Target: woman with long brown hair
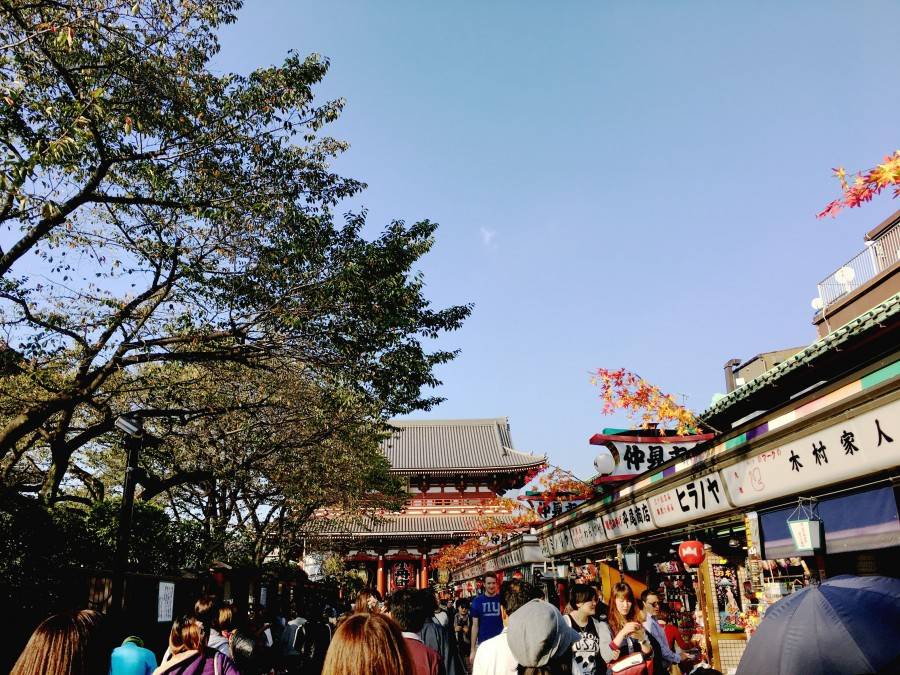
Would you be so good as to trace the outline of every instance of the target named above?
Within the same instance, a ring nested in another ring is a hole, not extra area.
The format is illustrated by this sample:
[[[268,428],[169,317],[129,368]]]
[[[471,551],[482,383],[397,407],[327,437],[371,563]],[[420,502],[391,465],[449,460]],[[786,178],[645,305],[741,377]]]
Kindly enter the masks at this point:
[[[354,603],[353,610],[354,613],[363,612],[381,612],[382,598],[379,592],[375,589],[363,589],[358,594]]]
[[[619,582],[613,586],[610,599],[607,622],[600,622],[600,646],[603,659],[609,664],[623,656],[640,652],[646,662],[652,660],[653,652],[652,646],[643,627],[643,612],[638,608],[633,591],[627,583]]]
[[[106,642],[102,627],[102,615],[92,610],[83,610],[78,612],[66,612],[54,615],[43,621],[35,630],[11,671],[11,675],[91,675],[108,672],[110,645]]]
[[[209,629],[192,615],[184,615],[177,618],[173,623],[169,638],[169,650],[161,665],[154,671],[154,675],[239,675],[231,658],[208,646]]]
[[[400,628],[391,618],[383,614],[365,612],[352,615],[343,622],[335,633],[325,659],[322,675],[358,675],[362,673],[369,675],[414,675],[415,671]]]

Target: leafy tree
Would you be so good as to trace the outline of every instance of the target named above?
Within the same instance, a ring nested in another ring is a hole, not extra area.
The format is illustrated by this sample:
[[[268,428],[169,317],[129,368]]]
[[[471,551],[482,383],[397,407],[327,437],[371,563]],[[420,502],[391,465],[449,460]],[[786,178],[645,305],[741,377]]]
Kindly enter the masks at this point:
[[[5,340],[0,359],[0,477],[11,490],[37,492],[44,501],[103,499],[104,485],[80,459],[106,444],[116,415],[126,412],[155,421],[155,429],[171,434],[184,455],[199,420],[253,413],[246,403],[197,402],[182,366],[193,365],[192,376],[208,382],[222,363],[241,368],[244,378],[259,370],[283,382],[285,373],[302,372],[309,392],[319,383],[361,402],[356,409],[370,420],[432,406],[438,399],[421,396],[422,387],[438,384],[432,368],[454,357],[451,351],[428,352],[422,342],[459,326],[471,309],[465,305],[434,311],[422,294],[424,281],[412,268],[432,246],[435,224],[393,222],[372,242],[360,236],[366,214],[350,214],[336,223],[332,207],[365,186],[332,173],[328,162],[348,146],[320,132],[339,115],[343,100],[316,103],[312,89],[328,71],[326,58],[290,54],[282,64],[243,75],[211,73],[208,62],[218,49],[216,29],[235,20],[237,0],[122,2],[117,0],[39,1],[0,0],[0,130],[4,151],[0,173],[0,321]],[[206,466],[193,472],[169,465],[171,482],[211,481]],[[322,436],[321,447],[347,440]],[[82,486],[76,490],[65,487],[73,478]]]
[[[195,524],[175,520],[160,507],[149,503],[139,501],[133,506],[128,565],[128,571],[159,574],[177,574],[184,569],[204,568],[209,563],[201,547],[200,528]],[[83,530],[88,536],[92,553],[80,555],[76,558],[100,569],[108,570],[113,568],[120,519],[121,499],[111,499],[96,503],[81,517]]]
[[[389,473],[390,466],[377,445],[386,428],[366,398],[335,383],[311,379],[311,374],[277,367],[267,371],[251,371],[228,363],[214,368],[182,367],[190,386],[191,404],[196,409],[229,410],[184,424],[161,419],[169,427],[160,429],[167,443],[145,449],[141,481],[146,486],[139,497],[144,500],[163,498],[179,519],[200,524],[214,556],[222,556],[234,529],[253,545],[247,562],[258,566],[275,551],[284,560],[301,549],[302,526],[318,510],[327,507],[356,518],[380,509],[398,509],[408,496],[403,483]]]
[[[0,555],[0,597],[6,607],[14,607],[28,614],[40,615],[72,601],[81,602],[86,572],[112,570],[121,504],[119,500],[99,502],[89,509],[58,505],[49,509],[34,499],[8,494],[0,495],[0,534],[5,544]],[[194,526],[175,521],[159,507],[138,502],[134,508],[129,565],[131,571],[161,574],[176,574],[184,568],[195,568],[206,562],[201,559],[200,541]]]

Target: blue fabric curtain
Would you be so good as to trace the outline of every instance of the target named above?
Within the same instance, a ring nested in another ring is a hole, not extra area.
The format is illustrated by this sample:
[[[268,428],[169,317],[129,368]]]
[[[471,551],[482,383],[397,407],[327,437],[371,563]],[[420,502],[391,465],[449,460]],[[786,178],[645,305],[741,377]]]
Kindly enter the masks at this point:
[[[824,524],[826,547],[826,553],[838,553],[900,546],[900,521],[893,489],[889,487],[881,487],[824,499],[818,502],[818,513]],[[800,555],[794,547],[787,522],[795,506],[760,514],[760,525],[763,548],[763,557],[767,559],[783,558]]]

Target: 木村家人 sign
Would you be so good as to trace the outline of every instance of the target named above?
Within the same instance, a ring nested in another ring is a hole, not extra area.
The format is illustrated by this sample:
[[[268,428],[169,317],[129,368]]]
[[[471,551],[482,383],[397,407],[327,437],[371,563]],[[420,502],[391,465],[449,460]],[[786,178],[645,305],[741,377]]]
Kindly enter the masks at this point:
[[[740,507],[863,476],[900,465],[900,399],[827,427],[817,432],[760,453],[720,471],[727,486],[729,499],[734,506]]]

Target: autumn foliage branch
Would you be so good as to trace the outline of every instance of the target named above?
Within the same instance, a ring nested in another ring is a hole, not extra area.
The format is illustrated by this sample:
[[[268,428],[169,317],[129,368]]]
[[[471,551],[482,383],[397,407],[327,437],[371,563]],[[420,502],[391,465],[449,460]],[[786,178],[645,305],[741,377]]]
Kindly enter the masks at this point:
[[[842,189],[842,196],[828,204],[816,217],[821,218],[828,216],[834,217],[844,208],[851,208],[858,207],[867,202],[887,188],[894,186],[894,198],[900,196],[900,150],[896,150],[893,155],[887,155],[882,163],[865,172],[857,172],[852,181],[848,180],[846,171],[842,166],[834,169],[834,175],[839,179]]]
[[[526,531],[543,521],[537,513],[519,500],[505,497],[498,497],[485,502],[472,536],[459,544],[444,546],[432,559],[432,565],[439,569],[456,569],[482,552],[496,546],[511,535]],[[540,469],[529,474],[527,483],[536,478],[536,484],[541,490],[539,498],[544,503],[562,500],[581,500],[593,497],[593,490],[590,485],[578,479],[570,472],[558,467],[549,467],[549,470]]]
[[[599,368],[591,376],[591,383],[600,388],[600,397],[603,401],[603,415],[610,415],[619,410],[625,411],[630,420],[638,416],[642,424],[647,427],[655,424],[662,428],[673,428],[680,434],[699,433],[701,424],[693,412],[676,402],[674,396],[664,393],[657,387],[636,374],[624,368],[614,370]]]
[[[579,479],[570,472],[562,468],[553,466],[537,478],[536,485],[540,490],[540,499],[544,504],[562,501],[571,501],[586,500],[595,495],[593,486]]]

